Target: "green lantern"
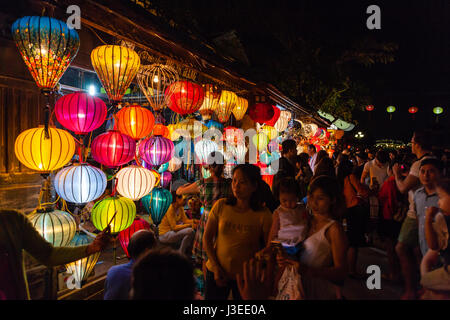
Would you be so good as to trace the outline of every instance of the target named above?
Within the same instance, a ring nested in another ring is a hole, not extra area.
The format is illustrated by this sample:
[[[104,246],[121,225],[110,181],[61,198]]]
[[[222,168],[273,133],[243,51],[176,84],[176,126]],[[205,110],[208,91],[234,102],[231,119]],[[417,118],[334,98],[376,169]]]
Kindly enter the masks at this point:
[[[91,220],[96,228],[101,231],[105,229],[111,221],[111,233],[115,234],[130,227],[134,220],[136,215],[136,207],[133,201],[124,197],[109,197],[97,202],[92,209]]]
[[[392,113],[396,111],[396,110],[395,106],[388,106],[387,108],[387,112],[390,113]]]
[[[442,112],[443,114],[443,108],[441,107],[436,107],[434,108],[433,109],[433,113],[437,115],[441,114]]]

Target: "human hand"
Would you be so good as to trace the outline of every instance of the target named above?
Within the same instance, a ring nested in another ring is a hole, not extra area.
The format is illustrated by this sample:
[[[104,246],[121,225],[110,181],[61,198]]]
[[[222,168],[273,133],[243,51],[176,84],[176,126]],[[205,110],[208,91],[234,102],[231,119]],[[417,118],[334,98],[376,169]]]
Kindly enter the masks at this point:
[[[106,229],[98,234],[92,243],[88,245],[86,252],[87,255],[89,255],[105,250],[107,246],[111,243],[112,239],[111,235],[110,234],[110,227],[109,225]]]
[[[243,263],[243,274],[237,274],[236,279],[239,291],[243,300],[264,300],[269,298],[272,289],[274,264],[272,260],[266,260],[267,264],[264,269],[263,260],[256,259],[252,259]]]
[[[225,274],[225,272],[221,266],[216,266],[214,269],[214,279],[218,287],[225,287],[227,284],[227,278]]]
[[[394,175],[395,177],[396,175],[396,177],[401,175],[401,168],[398,163],[395,163],[393,167],[392,168]]]

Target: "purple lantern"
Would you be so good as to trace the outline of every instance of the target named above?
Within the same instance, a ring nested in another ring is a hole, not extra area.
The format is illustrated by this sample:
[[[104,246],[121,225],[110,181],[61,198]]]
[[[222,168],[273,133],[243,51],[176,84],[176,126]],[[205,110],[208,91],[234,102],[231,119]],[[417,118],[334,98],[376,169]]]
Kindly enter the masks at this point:
[[[172,141],[168,139],[161,136],[153,136],[147,139],[146,139],[140,143],[139,148],[139,154],[142,159],[149,165],[154,166],[158,166],[169,161],[173,157],[174,153],[174,145]]]
[[[172,179],[172,174],[168,171],[164,171],[164,172],[160,174],[160,182],[162,187],[164,188],[168,187]]]

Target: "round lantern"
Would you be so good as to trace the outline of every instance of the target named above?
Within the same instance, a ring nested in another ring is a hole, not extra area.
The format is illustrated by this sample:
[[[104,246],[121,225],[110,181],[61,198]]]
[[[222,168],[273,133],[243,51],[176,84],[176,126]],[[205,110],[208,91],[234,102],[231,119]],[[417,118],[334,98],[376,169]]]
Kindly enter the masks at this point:
[[[437,107],[433,108],[433,113],[437,115],[442,114],[443,112],[443,108],[441,107]]]
[[[413,106],[409,108],[408,111],[409,113],[414,114],[418,112],[418,108],[414,106]]]
[[[171,192],[165,189],[159,188],[155,188],[151,193],[141,199],[143,205],[146,210],[151,216],[152,220],[156,225],[160,224],[172,201],[172,196]]]
[[[116,130],[111,130],[107,132],[99,135],[93,140],[91,147],[91,153],[94,159],[98,162],[109,167],[117,167],[125,164],[134,159],[136,150],[136,143],[131,137]]]
[[[157,182],[155,175],[149,170],[145,168],[136,165],[132,165],[127,167],[123,168],[118,172],[116,176],[117,180],[116,182],[117,192],[122,196],[131,200],[136,201],[140,199],[144,196],[148,194],[154,187]]]
[[[260,160],[263,164],[268,165],[270,164],[272,160],[271,161],[271,156],[267,151],[263,151],[260,155]]]
[[[238,100],[237,96],[234,92],[226,90],[222,90],[219,100],[219,104],[216,110],[215,111],[219,121],[223,123],[224,122],[228,121],[229,118],[231,114],[231,112],[235,106]]]
[[[120,232],[118,236],[119,241],[121,246],[128,258],[130,258],[129,251],[128,253],[128,248],[129,242],[134,233],[140,230],[150,230],[151,228],[150,224],[146,221],[144,219],[138,218],[136,217],[131,226],[128,228]]]
[[[152,135],[157,136],[157,135],[162,136],[169,139],[170,137],[170,133],[169,128],[161,124],[155,124],[153,128],[153,130]]]
[[[180,169],[182,164],[182,162],[179,158],[175,157],[173,157],[169,162],[169,164],[168,171],[173,172],[174,172]]]
[[[223,131],[224,126],[222,126],[224,125],[218,122],[213,120],[209,120],[206,124],[206,127],[209,129],[216,129],[220,131]]]
[[[248,113],[250,117],[252,120],[261,124],[265,123],[270,120],[274,117],[274,110],[272,105],[264,103],[259,103],[250,107]]]
[[[43,238],[54,246],[57,247],[63,247],[69,244],[76,232],[76,223],[74,218],[69,213],[58,210],[47,212],[43,212],[35,211],[28,216],[29,219],[34,227]]]
[[[219,104],[220,92],[217,86],[210,84],[206,84],[201,86],[203,87],[205,93],[205,97],[203,101],[203,103],[199,110],[199,112],[202,116],[202,120],[207,120],[211,118],[212,114],[217,110]]]
[[[187,81],[177,81],[177,82],[170,84],[165,91],[165,100],[168,107],[173,111],[182,115],[190,114],[196,112],[202,105],[204,98],[205,94],[202,87],[200,85]]]
[[[259,129],[259,132],[263,132],[268,138],[270,140],[272,140],[278,137],[278,132],[274,127],[267,125],[265,125]]]
[[[291,112],[284,110],[283,109],[280,113],[280,115],[274,126],[274,127],[278,132],[282,132],[286,130],[291,119]]]
[[[388,106],[386,110],[387,110],[388,113],[392,113],[396,111],[396,108],[393,106]]]
[[[140,59],[138,54],[133,49],[126,47],[115,45],[104,45],[96,48],[91,52],[91,62],[100,80],[103,85],[108,96],[111,101],[120,101],[136,75],[140,66]]]
[[[133,201],[124,197],[109,197],[95,203],[91,213],[91,220],[94,225],[99,231],[103,231],[111,220],[112,218],[111,227],[111,233],[114,234],[119,232],[129,227],[132,223],[136,215],[136,207]]]
[[[245,159],[247,152],[247,147],[244,145],[246,144],[239,144],[235,146],[229,146],[229,150],[233,156],[237,163],[241,164],[245,163]]]
[[[166,171],[164,172],[162,172],[160,176],[161,182],[161,187],[165,188],[168,187],[172,179],[172,174],[170,172]]]
[[[139,154],[141,158],[149,164],[153,166],[158,166],[169,161],[173,157],[174,151],[174,145],[172,141],[168,139],[161,136],[153,136],[141,142],[139,149]]]
[[[248,108],[248,100],[242,97],[240,97],[238,96],[236,103],[232,111],[233,114],[236,119],[236,120],[241,121],[244,116]]]
[[[212,152],[217,151],[219,147],[218,147],[217,143],[211,140],[201,140],[195,144],[195,152],[200,162],[200,164],[206,164],[209,156]]]
[[[372,105],[368,105],[364,108],[368,111],[373,111],[374,110],[374,106]]]
[[[105,191],[107,183],[107,179],[103,171],[86,163],[76,164],[66,168],[61,169],[56,175],[54,181],[55,190],[59,196],[68,202],[80,204],[90,202],[100,197]]]
[[[161,165],[160,166],[158,169],[158,173],[162,173],[168,170],[169,164],[169,162],[167,162]]]
[[[281,110],[277,107],[273,105],[272,105],[274,113],[273,117],[268,121],[265,124],[269,126],[273,127],[278,120],[281,114]]]
[[[167,65],[159,64],[154,64],[150,65],[142,66],[141,67],[136,77],[138,82],[139,87],[144,94],[148,101],[150,105],[154,110],[158,110],[162,109],[165,105],[165,97],[164,95],[167,87],[171,84],[179,80],[178,73],[171,67]]]
[[[138,105],[132,105],[123,108],[116,114],[117,118],[117,126],[119,131],[131,137],[136,140],[138,140],[148,135],[152,132],[155,120],[155,119],[151,111],[145,108]]]
[[[16,138],[15,145],[15,152],[16,156],[21,163],[30,169],[39,171],[44,173],[52,171],[60,168],[70,161],[75,151],[75,142],[70,133],[64,130],[55,128],[48,128],[49,138],[45,138],[45,131],[44,127],[37,128],[29,129],[23,132]]]
[[[192,119],[186,119],[170,127],[172,128],[171,136],[171,140],[176,141],[182,136],[188,138],[194,139],[202,135],[202,134],[209,129],[199,121]]]
[[[69,130],[73,131],[77,135],[88,133],[100,127],[106,119],[107,111],[106,104],[99,98],[82,92],[78,92],[63,96],[56,102],[54,112],[59,123]]]
[[[229,144],[233,145],[237,145],[243,143],[244,139],[244,131],[241,129],[233,127],[226,127],[224,130],[224,140]]]
[[[76,282],[81,286],[84,284],[87,279],[94,269],[100,256],[101,252],[97,252],[89,256],[68,264],[66,266],[67,272],[72,274]],[[94,240],[82,232],[77,232],[72,240],[69,245],[71,247],[84,246],[89,244]]]
[[[262,132],[259,133],[254,135],[252,139],[253,144],[256,146],[258,151],[262,151],[266,149],[269,142],[269,140],[266,134]]]
[[[39,88],[46,90],[52,90],[56,85],[76,55],[78,51],[80,44],[79,36],[75,29],[70,29],[65,22],[53,18],[36,16],[26,16],[15,21],[12,25],[12,35],[15,42],[26,65],[37,84]]]

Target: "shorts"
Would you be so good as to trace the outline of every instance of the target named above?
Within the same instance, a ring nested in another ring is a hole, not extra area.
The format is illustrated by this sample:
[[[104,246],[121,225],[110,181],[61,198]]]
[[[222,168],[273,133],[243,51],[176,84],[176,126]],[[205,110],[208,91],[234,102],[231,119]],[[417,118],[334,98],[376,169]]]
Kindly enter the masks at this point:
[[[419,246],[419,241],[418,234],[419,232],[418,227],[418,223],[417,219],[409,218],[411,217],[406,217],[401,227],[400,232],[398,237],[398,241],[412,248]]]
[[[450,291],[450,268],[444,269],[444,267],[439,268],[424,274],[421,279],[421,285],[425,288],[430,290],[441,291]]]
[[[378,227],[378,231],[381,237],[390,239],[396,241],[399,236],[400,231],[402,226],[402,223],[394,220],[390,220],[380,219]]]

